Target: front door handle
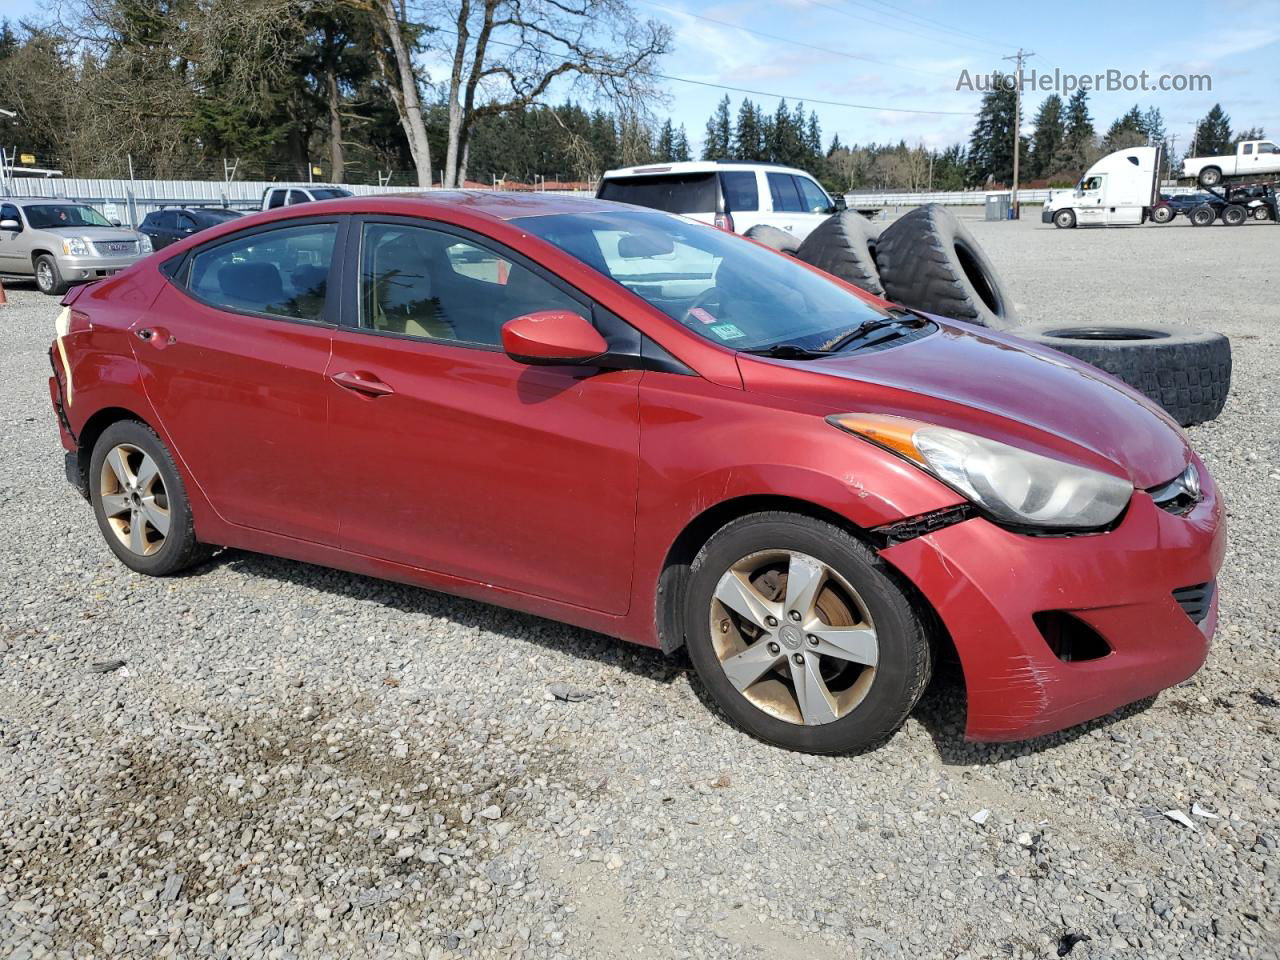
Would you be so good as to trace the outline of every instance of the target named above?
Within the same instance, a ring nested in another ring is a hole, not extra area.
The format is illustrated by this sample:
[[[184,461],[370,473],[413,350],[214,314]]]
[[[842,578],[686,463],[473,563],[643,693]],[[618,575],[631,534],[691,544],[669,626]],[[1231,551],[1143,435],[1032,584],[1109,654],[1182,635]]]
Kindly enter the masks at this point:
[[[330,375],[330,379],[341,387],[372,397],[391,395],[395,392],[393,388],[372,374],[363,371],[349,372],[344,371]]]

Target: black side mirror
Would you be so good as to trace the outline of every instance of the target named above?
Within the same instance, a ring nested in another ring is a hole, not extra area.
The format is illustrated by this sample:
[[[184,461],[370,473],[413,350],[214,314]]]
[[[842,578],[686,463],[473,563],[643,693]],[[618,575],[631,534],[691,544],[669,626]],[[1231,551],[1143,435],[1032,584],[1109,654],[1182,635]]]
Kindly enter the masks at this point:
[[[847,209],[847,201],[843,195],[839,195],[834,198],[833,205],[830,211],[832,213],[836,213],[841,212]]]

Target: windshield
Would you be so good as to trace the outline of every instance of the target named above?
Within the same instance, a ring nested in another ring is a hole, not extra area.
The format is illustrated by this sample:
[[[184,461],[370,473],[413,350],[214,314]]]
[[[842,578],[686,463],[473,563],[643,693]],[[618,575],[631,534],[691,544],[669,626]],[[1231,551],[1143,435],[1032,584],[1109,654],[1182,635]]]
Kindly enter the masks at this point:
[[[67,204],[43,204],[24,207],[28,223],[34,229],[46,229],[66,227],[109,227],[113,225],[93,208],[87,205],[65,203]]]
[[[817,349],[865,321],[889,316],[848,290],[792,260],[724,231],[662,213],[626,212],[552,215],[519,219],[519,225],[605,275],[708,340],[739,350],[756,350],[782,343]]]

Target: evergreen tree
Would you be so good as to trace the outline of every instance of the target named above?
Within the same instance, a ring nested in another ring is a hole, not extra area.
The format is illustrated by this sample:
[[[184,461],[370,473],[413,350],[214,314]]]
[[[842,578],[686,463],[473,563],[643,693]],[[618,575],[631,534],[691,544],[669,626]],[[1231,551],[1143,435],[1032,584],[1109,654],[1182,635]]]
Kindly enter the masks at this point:
[[[1148,140],[1144,125],[1144,116],[1136,105],[1112,123],[1103,141],[1103,149],[1108,152],[1146,145]]]
[[[1204,118],[1197,123],[1193,148],[1193,152],[1189,151],[1188,156],[1213,156],[1222,155],[1232,152],[1233,142],[1230,130],[1230,118],[1223,110],[1220,104],[1215,103]]]
[[[1258,140],[1266,138],[1263,128],[1259,127],[1251,127],[1242,131],[1237,131],[1232,139],[1234,144],[1244,141]]]
[[[759,108],[751,101],[744,97],[738,112],[734,143],[734,158],[743,161],[757,161],[761,159],[763,147]]]
[[[1028,159],[1028,172],[1032,178],[1043,177],[1051,171],[1061,148],[1065,135],[1064,105],[1060,96],[1052,93],[1042,103],[1036,115],[1030,155]]]
[[[675,130],[669,117],[660,130],[654,149],[657,161],[673,161],[675,157]]]
[[[1086,91],[1079,90],[1072,94],[1067,104],[1066,129],[1059,162],[1055,165],[1059,170],[1081,173],[1087,167],[1095,152],[1095,131],[1088,110],[1088,100]]]
[[[682,123],[674,135],[673,143],[672,160],[679,162],[689,161],[691,158],[690,148],[685,127]]]
[[[971,180],[980,184],[991,180],[1004,183],[1012,182],[1013,164],[1013,141],[1016,105],[1016,94],[1011,84],[1000,83],[990,92],[984,94],[970,142],[969,159]]]
[[[714,161],[731,159],[732,137],[730,114],[730,101],[727,95],[719,102],[713,115],[708,119],[701,159]]]

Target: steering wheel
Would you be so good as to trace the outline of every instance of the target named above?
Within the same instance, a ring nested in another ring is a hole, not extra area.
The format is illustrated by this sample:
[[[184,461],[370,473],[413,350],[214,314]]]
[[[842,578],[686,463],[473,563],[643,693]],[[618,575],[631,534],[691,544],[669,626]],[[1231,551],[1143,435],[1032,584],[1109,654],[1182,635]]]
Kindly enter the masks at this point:
[[[718,312],[721,300],[721,293],[718,286],[713,285],[700,293],[693,304],[685,312],[684,322],[688,325],[700,324],[704,322],[693,313],[697,310],[702,310],[718,320]]]

